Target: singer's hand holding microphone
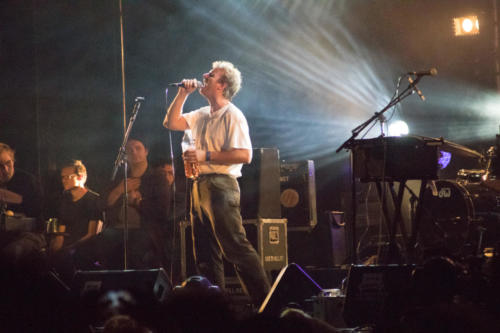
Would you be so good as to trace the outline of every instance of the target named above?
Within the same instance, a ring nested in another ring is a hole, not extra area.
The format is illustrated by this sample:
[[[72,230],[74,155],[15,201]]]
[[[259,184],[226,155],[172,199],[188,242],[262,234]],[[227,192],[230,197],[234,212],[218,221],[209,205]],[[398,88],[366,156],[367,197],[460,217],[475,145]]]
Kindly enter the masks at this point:
[[[185,79],[180,82],[176,83],[170,83],[169,86],[174,86],[178,87],[183,88],[188,92],[186,93],[191,93],[195,90],[203,87],[205,85],[200,81],[196,79]]]

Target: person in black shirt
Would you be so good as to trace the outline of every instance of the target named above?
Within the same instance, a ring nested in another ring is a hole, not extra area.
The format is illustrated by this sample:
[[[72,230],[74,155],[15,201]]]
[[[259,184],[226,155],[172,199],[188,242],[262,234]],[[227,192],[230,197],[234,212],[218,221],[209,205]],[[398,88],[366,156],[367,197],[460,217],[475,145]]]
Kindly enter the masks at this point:
[[[63,197],[60,203],[55,233],[51,229],[47,236],[49,240],[50,262],[52,267],[64,281],[69,282],[73,275],[75,270],[86,270],[95,269],[94,264],[98,257],[97,253],[91,243],[92,238],[99,232],[102,227],[102,213],[99,207],[99,195],[86,187],[87,173],[86,169],[82,162],[78,160],[74,160],[63,164],[61,171],[61,180],[64,191]]]
[[[15,168],[15,150],[5,143],[0,143],[0,216],[1,220],[0,241],[0,264],[6,264],[10,267],[12,264],[23,265],[24,259],[38,255],[43,251],[46,245],[45,237],[42,232],[43,228],[41,221],[41,204],[42,200],[40,187],[34,176],[18,168]],[[8,218],[13,219],[7,223]]]
[[[64,165],[61,170],[61,179],[64,190],[64,196],[60,205],[58,223],[58,234],[51,241],[50,246],[51,252],[56,252],[62,249],[72,249],[84,243],[97,234],[102,229],[102,214],[98,205],[99,195],[86,187],[87,173],[86,168],[80,160],[75,160]]]
[[[147,157],[149,152],[142,139],[130,138],[126,146],[127,159],[129,167],[129,173],[127,179],[127,219],[129,242],[127,260],[130,268],[156,268],[161,266],[169,272],[171,252],[171,234],[166,227],[170,211],[170,200],[171,194],[166,175],[154,171],[150,168]],[[117,179],[103,197],[106,205],[106,226],[102,234],[102,246],[107,258],[104,262],[108,268],[122,268],[124,261],[122,255],[123,251],[124,209],[123,201],[124,189],[123,179]]]

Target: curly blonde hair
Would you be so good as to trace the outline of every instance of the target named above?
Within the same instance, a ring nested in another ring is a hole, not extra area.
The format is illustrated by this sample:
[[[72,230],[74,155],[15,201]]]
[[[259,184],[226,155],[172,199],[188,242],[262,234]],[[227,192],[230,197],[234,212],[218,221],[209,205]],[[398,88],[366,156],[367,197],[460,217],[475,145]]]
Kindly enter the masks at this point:
[[[212,65],[212,69],[224,69],[224,75],[223,79],[227,86],[223,93],[224,97],[230,100],[237,94],[241,87],[242,80],[241,76],[241,72],[231,63],[226,61],[215,61]]]

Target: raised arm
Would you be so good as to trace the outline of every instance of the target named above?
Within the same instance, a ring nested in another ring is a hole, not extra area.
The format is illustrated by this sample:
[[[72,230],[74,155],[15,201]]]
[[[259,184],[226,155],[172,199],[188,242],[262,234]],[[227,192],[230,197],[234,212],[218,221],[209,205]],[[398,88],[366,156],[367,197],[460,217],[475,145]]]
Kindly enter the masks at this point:
[[[183,106],[188,97],[191,93],[197,89],[197,80],[194,79],[190,80],[183,80],[184,87],[179,87],[177,94],[172,102],[169,107],[166,115],[163,122],[163,126],[172,130],[183,131],[189,128],[188,124],[182,115]]]

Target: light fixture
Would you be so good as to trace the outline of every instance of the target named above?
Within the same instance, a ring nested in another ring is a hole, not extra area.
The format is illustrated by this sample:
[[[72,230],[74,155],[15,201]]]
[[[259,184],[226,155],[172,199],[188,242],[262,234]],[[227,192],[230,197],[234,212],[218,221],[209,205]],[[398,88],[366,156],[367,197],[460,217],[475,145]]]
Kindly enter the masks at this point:
[[[409,128],[407,124],[403,121],[399,120],[393,122],[389,125],[388,130],[389,136],[396,136],[407,135],[409,132]]]
[[[469,16],[459,17],[453,19],[455,35],[456,36],[476,35],[479,34],[479,21],[477,16],[475,15],[471,15]]]

